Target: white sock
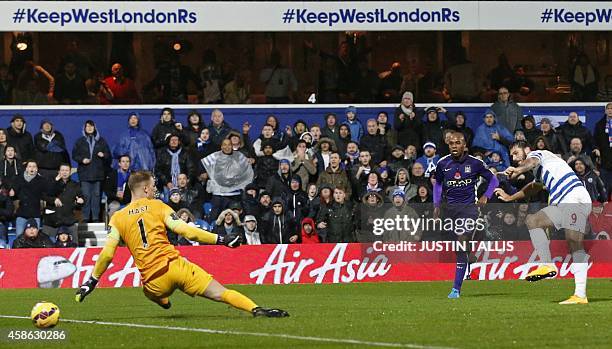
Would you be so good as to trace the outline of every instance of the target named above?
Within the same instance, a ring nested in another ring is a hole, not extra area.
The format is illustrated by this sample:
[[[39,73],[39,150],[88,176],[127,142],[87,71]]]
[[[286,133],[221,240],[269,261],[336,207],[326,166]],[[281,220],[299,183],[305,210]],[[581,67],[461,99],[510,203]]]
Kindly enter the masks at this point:
[[[579,250],[572,253],[572,257],[573,261],[571,268],[572,273],[574,274],[575,284],[575,295],[582,298],[586,298],[586,287],[587,281],[588,263],[589,255],[583,250]]]
[[[542,228],[535,228],[529,230],[531,240],[534,248],[538,255],[540,259],[540,264],[552,264],[552,259],[549,244],[550,246],[550,242],[545,232]]]

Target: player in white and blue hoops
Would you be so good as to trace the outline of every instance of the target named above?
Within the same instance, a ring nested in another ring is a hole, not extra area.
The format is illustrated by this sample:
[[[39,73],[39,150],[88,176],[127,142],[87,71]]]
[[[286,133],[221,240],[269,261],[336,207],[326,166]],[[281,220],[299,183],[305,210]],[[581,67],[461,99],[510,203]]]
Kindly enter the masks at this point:
[[[545,278],[554,277],[557,273],[557,269],[552,261],[548,238],[544,229],[552,227],[565,230],[565,234],[572,256],[572,264],[569,270],[573,273],[575,280],[575,294],[559,304],[587,304],[586,288],[588,264],[589,257],[586,253],[583,246],[583,239],[587,222],[592,206],[590,196],[583,184],[566,162],[549,151],[545,150],[531,150],[526,142],[521,141],[511,145],[510,154],[514,162],[518,163],[519,167],[508,167],[504,173],[513,179],[528,171],[533,171],[536,179],[513,195],[509,195],[501,189],[496,189],[496,193],[502,201],[512,201],[519,200],[532,195],[543,189],[547,190],[549,197],[549,205],[535,214],[527,216],[526,222],[534,248],[540,259],[540,265],[525,278],[529,281],[537,281]]]

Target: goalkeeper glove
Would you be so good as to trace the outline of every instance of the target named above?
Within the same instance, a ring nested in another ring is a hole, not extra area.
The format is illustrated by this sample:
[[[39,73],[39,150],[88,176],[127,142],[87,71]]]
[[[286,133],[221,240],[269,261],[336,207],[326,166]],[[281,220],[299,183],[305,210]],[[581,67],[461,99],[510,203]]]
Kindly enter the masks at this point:
[[[217,238],[217,244],[220,245],[224,245],[231,248],[235,248],[239,247],[242,243],[242,238],[240,235],[234,234],[229,234],[227,235],[218,235]]]
[[[90,294],[95,288],[98,282],[98,280],[92,276],[91,276],[88,281],[81,285],[79,289],[77,290],[75,300],[78,302],[83,302],[86,296]]]

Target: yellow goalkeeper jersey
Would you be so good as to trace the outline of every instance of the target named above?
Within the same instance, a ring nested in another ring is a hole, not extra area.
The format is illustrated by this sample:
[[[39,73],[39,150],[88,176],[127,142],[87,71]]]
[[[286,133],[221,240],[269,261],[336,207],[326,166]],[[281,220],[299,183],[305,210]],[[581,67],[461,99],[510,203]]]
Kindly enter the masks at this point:
[[[166,229],[166,222],[179,219],[171,208],[160,200],[143,198],[132,202],[122,209],[114,213],[110,221],[110,231],[109,236],[125,243],[132,255],[135,263],[141,274],[143,283],[164,273],[167,269],[169,262],[179,257],[179,253],[168,239]]]

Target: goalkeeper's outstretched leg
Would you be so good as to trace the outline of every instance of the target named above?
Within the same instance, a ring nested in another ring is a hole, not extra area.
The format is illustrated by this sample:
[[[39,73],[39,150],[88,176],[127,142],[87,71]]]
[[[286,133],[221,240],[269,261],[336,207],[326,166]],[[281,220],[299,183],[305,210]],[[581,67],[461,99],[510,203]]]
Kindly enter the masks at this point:
[[[250,313],[256,317],[260,316],[269,317],[286,317],[290,315],[286,311],[279,309],[268,309],[260,307],[249,298],[237,291],[228,289],[215,280],[212,279],[202,296],[218,302],[223,302],[236,308]]]

